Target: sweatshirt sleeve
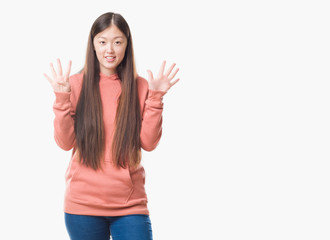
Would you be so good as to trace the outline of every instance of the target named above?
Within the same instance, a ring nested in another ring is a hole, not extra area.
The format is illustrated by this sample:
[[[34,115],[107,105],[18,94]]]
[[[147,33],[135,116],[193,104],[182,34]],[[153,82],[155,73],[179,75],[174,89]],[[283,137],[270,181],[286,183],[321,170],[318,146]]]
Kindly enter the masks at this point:
[[[73,118],[75,113],[74,112],[70,98],[71,92],[55,92],[55,96],[56,98],[53,106],[53,110],[55,114],[54,125],[54,137],[56,142],[58,146],[64,150],[68,151],[68,150],[72,149],[75,143],[74,124],[74,120]]]
[[[162,99],[166,92],[158,91],[148,90],[147,97],[144,104],[144,110],[142,116],[142,122],[140,138],[141,142],[141,147],[147,151],[151,151],[155,149],[161,137],[162,133],[162,120],[163,104]]]

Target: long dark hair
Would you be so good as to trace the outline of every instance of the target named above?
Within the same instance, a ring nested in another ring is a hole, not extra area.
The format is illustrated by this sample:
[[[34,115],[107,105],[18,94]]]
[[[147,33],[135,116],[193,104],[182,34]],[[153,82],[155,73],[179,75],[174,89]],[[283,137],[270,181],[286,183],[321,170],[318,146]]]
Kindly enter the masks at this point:
[[[116,126],[113,138],[112,151],[112,161],[115,166],[126,168],[127,166],[134,167],[138,166],[141,160],[140,132],[141,130],[141,115],[137,84],[137,76],[135,67],[134,56],[131,33],[128,24],[120,14],[108,12],[97,18],[93,24],[89,35],[83,79],[82,87],[76,110],[74,127],[76,139],[76,147],[78,154],[81,163],[96,170],[101,168],[101,162],[104,158],[105,140],[102,104],[99,86],[100,76],[100,70],[99,63],[94,48],[93,41],[95,36],[113,24],[123,32],[127,39],[127,45],[124,58],[118,66],[116,70],[121,82],[121,87],[122,91],[118,101],[116,116]]]

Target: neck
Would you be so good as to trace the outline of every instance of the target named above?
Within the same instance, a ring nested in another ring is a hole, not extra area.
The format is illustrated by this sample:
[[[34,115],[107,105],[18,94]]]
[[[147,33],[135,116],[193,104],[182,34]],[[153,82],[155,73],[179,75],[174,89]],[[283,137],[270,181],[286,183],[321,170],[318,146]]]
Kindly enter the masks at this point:
[[[112,70],[114,69],[105,69],[100,66],[100,72],[104,75],[109,76],[113,75],[117,73],[116,69]]]

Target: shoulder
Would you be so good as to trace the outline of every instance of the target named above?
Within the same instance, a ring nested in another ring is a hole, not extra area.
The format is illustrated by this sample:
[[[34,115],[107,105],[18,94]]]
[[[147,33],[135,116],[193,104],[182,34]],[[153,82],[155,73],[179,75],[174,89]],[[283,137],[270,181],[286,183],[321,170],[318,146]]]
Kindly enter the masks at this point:
[[[144,88],[148,88],[148,83],[146,79],[138,75],[137,80],[139,88],[140,87]]]
[[[82,86],[83,79],[83,75],[85,75],[81,72],[82,73],[73,74],[75,75],[70,76],[69,80],[71,88],[71,101],[74,106],[76,106],[77,103],[79,98]]]
[[[138,91],[141,93],[145,93],[147,92],[149,87],[148,83],[146,79],[138,75],[137,79]]]
[[[83,72],[81,72],[70,76],[69,81],[72,86],[81,85],[83,80],[83,74],[84,76]]]
[[[137,80],[138,91],[140,99],[140,100],[144,102],[144,101],[147,97],[149,87],[148,83],[146,79],[138,75]]]
[[[75,74],[71,76],[70,76],[69,80],[71,87],[71,91],[76,95],[78,95],[79,94],[82,87],[84,73],[82,72]]]

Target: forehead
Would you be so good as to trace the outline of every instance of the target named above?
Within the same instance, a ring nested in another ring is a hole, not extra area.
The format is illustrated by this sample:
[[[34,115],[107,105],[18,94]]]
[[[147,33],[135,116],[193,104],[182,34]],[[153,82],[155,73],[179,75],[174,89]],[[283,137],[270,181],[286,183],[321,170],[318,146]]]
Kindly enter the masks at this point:
[[[100,38],[108,39],[121,38],[126,38],[124,34],[118,27],[113,24],[111,26],[107,28],[103,31],[99,33],[95,36],[95,39]]]

